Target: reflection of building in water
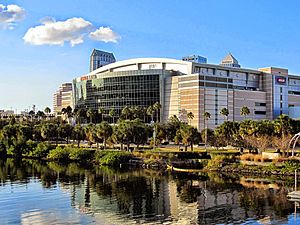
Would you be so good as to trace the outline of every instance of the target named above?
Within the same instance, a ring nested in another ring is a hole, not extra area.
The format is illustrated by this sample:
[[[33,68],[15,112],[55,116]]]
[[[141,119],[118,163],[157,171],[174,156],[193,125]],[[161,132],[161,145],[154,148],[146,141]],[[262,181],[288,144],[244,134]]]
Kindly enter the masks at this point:
[[[181,200],[177,193],[177,186],[175,182],[173,181],[169,181],[169,194],[170,198],[171,218],[178,222],[172,224],[184,225],[187,224],[197,224],[197,216],[198,218],[197,211],[197,203],[187,203]]]
[[[278,189],[258,189],[253,187],[245,188],[238,181],[228,184],[221,179],[214,182],[212,177],[210,181],[204,181],[192,179],[188,180],[170,179],[163,177],[146,176],[142,173],[118,174],[111,175],[103,174],[99,174],[85,178],[83,185],[75,186],[71,188],[71,196],[74,207],[79,209],[82,213],[93,214],[96,222],[102,224],[134,224],[138,223],[147,224],[152,224],[170,221],[175,225],[196,224],[242,223],[250,218],[254,218],[254,220],[278,222],[286,221],[288,219],[280,215],[290,215],[291,206],[286,197],[286,190],[282,188]]]
[[[201,182],[200,185],[205,191],[205,195],[198,196],[198,224],[210,224],[227,223],[240,223],[247,220],[249,218],[260,219],[265,222],[267,217],[271,221],[287,222],[287,218],[282,218],[281,215],[283,210],[289,211],[289,205],[287,201],[286,194],[284,190],[268,189],[244,188],[240,186],[236,185],[230,188],[226,187],[220,189],[210,182],[205,183]]]

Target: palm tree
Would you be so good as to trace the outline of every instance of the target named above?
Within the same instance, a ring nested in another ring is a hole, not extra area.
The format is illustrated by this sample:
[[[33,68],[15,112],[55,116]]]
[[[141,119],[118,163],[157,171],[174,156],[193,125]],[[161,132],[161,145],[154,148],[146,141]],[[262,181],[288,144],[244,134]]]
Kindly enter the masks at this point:
[[[106,143],[108,138],[112,136],[113,130],[111,125],[109,125],[109,123],[105,121],[101,122],[98,126],[97,124],[97,134],[98,138],[103,140],[104,151],[105,149],[106,151]]]
[[[191,112],[190,111],[187,115],[187,116],[189,120],[191,126],[191,121],[193,120],[194,116],[195,115]]]
[[[207,131],[208,125],[207,127],[208,120],[211,116],[212,115],[208,112],[204,112],[203,117],[204,115],[205,121],[205,150],[207,150]]]
[[[227,122],[228,120],[229,110],[227,108],[223,108],[220,110],[220,114],[224,116],[225,117],[226,117]]]
[[[88,115],[86,116],[90,118],[90,123],[94,122],[93,121],[93,119],[95,115],[95,113],[93,109],[88,109],[86,113]]]
[[[44,111],[47,116],[48,118],[50,113],[51,113],[51,109],[48,107],[47,106],[44,110]]]
[[[30,111],[28,112],[30,113],[28,113],[31,118],[31,122],[32,121],[34,116],[35,116],[35,112],[32,110]]]
[[[162,106],[161,105],[159,102],[156,102],[153,106],[153,108],[156,113],[156,122],[160,121],[159,120],[159,113]]]
[[[115,109],[111,109],[109,112],[109,116],[112,117],[113,121],[113,125],[114,123],[114,119],[116,114],[116,110]]]
[[[98,113],[101,114],[101,121],[103,121],[103,117],[105,113],[105,109],[101,107],[98,109]]]
[[[41,111],[38,111],[36,114],[36,115],[38,118],[39,121],[40,119],[45,117],[45,113]]]
[[[151,116],[151,123],[155,122],[154,121],[153,117],[155,110],[153,106],[151,104],[147,109],[147,115]]]
[[[243,106],[240,111],[240,115],[245,117],[243,118],[246,119],[246,116],[250,114],[250,111],[248,107],[247,106]]]
[[[85,117],[86,115],[86,110],[81,108],[77,109],[74,110],[74,111],[76,118],[76,120],[78,120],[79,125],[81,121],[81,117]]]
[[[121,113],[122,117],[126,117],[124,118],[128,119],[131,113],[131,109],[127,106],[126,106],[122,109]]]

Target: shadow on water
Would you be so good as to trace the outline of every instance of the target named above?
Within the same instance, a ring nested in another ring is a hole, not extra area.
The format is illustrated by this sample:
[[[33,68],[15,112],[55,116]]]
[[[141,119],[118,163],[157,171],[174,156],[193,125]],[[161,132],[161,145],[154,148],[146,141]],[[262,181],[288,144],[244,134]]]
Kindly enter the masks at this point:
[[[0,190],[5,190],[9,193],[10,189],[19,185],[38,183],[41,189],[48,190],[54,190],[53,195],[57,195],[61,202],[57,207],[57,211],[69,209],[70,215],[75,214],[88,216],[93,223],[132,224],[136,223],[147,224],[159,224],[163,222],[174,224],[222,224],[232,223],[239,224],[248,222],[273,223],[287,223],[292,224],[296,221],[290,218],[294,211],[294,205],[286,199],[286,195],[293,188],[291,180],[280,179],[273,177],[244,177],[227,174],[204,173],[200,174],[167,174],[156,171],[146,170],[127,170],[113,169],[105,167],[91,166],[82,167],[74,163],[64,165],[53,162],[8,159],[0,161]],[[19,213],[25,209],[15,209],[14,214],[8,214],[8,222]],[[13,198],[18,199],[18,193],[7,194],[7,198]],[[36,189],[29,189],[32,198],[34,199]],[[0,207],[0,213],[5,214],[5,209]],[[43,198],[43,191],[36,198]],[[65,196],[67,192],[67,198],[61,200],[61,195]],[[45,204],[52,204],[46,201],[41,207],[46,207]],[[80,224],[85,224],[87,220],[81,220]],[[65,208],[59,208],[61,204]],[[27,210],[33,210],[28,206]],[[53,221],[58,223],[62,221]]]

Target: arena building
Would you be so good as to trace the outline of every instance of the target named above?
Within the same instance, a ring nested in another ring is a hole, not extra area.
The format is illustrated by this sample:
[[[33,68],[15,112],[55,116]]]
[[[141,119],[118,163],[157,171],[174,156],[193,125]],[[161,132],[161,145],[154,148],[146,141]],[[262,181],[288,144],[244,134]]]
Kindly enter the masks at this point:
[[[245,119],[240,114],[241,107],[246,106],[251,110],[247,118],[256,120],[267,119],[273,119],[282,114],[293,112],[293,116],[297,116],[300,108],[300,76],[289,75],[287,69],[269,67],[256,70],[241,68],[237,60],[229,53],[222,61],[220,65],[215,65],[196,62],[194,56],[190,62],[187,57],[181,60],[162,58],[141,58],[119,61],[106,65],[73,80],[74,102],[76,108],[95,109],[103,108],[107,110],[114,108],[119,116],[124,106],[135,106],[146,107],[160,101],[161,105],[160,121],[167,121],[169,117],[175,115],[184,121],[188,121],[187,114],[191,111],[194,115],[191,124],[201,130],[205,127],[204,112],[209,112],[212,116],[207,121],[207,126],[211,129],[227,120],[238,121]],[[230,111],[227,119],[219,113],[222,108],[226,108]]]

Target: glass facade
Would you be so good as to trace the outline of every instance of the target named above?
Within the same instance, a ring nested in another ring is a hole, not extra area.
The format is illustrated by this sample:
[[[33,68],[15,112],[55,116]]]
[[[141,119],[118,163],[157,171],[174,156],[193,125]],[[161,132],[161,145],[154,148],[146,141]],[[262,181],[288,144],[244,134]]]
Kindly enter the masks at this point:
[[[126,106],[137,106],[146,108],[156,102],[160,102],[160,94],[163,87],[162,83],[164,75],[168,74],[168,71],[160,70],[138,70],[132,71],[109,72],[97,75],[94,79],[78,81],[74,80],[74,92],[75,108],[90,108],[96,110],[102,108],[108,111],[111,109],[115,109],[118,117],[120,114],[122,109]]]

